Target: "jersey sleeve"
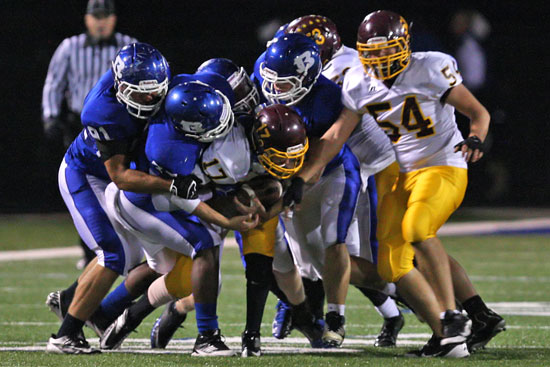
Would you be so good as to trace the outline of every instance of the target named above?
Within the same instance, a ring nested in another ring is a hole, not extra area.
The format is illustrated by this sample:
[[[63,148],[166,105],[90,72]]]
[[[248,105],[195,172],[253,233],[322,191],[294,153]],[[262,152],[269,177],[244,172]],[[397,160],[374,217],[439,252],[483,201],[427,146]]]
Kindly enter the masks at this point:
[[[345,74],[343,83],[342,88],[341,101],[344,107],[348,109],[357,113],[362,113],[365,111],[361,111],[362,106],[358,104],[359,99],[357,95],[358,93],[358,85],[357,81],[363,79],[363,72],[362,67],[360,68],[355,67],[350,70]],[[357,75],[358,71],[361,73],[359,77]]]
[[[462,83],[463,79],[458,69],[456,60],[450,55],[438,52],[430,52],[424,62],[427,63],[426,68],[428,71],[428,79],[430,84],[430,88],[434,97],[441,98],[446,91]]]
[[[245,178],[250,170],[251,160],[250,149],[243,126],[237,125],[223,138],[217,139],[211,143],[207,149],[203,152],[201,166],[203,171],[215,184],[222,185],[232,185],[237,183]]]
[[[322,136],[338,118],[343,108],[341,97],[341,89],[333,82],[326,80],[326,83],[319,94],[315,97],[315,106],[313,110],[313,123],[308,132],[308,136],[318,137]]]

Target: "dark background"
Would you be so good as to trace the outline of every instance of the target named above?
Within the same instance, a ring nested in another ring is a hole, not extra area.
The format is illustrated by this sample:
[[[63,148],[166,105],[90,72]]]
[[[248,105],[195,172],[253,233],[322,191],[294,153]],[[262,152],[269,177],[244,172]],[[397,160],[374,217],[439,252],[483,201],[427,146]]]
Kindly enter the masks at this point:
[[[338,26],[343,41],[347,46],[354,47],[357,27],[367,13],[379,9],[394,10],[412,22],[413,50],[421,49],[420,42],[435,36],[443,50],[451,54],[453,44],[446,27],[453,13],[460,8],[476,9],[485,15],[492,27],[491,35],[483,44],[487,51],[489,71],[487,88],[477,95],[492,114],[490,149],[483,161],[470,167],[470,182],[464,205],[523,206],[550,206],[550,190],[547,183],[550,179],[550,128],[547,111],[550,100],[548,93],[548,34],[543,33],[542,1],[461,1],[460,5],[442,1],[263,1],[159,1],[120,1],[116,3],[118,19],[117,30],[133,36],[158,48],[170,62],[173,73],[191,73],[204,61],[213,57],[227,57],[251,71],[255,59],[265,48],[265,43],[258,41],[257,31],[260,26],[274,19],[284,23],[306,14],[320,14],[331,18]],[[43,137],[40,116],[41,95],[49,61],[59,43],[65,38],[84,31],[83,17],[87,0],[51,0],[45,1],[3,0],[0,18],[2,22],[0,63],[2,74],[0,157],[0,213],[65,211],[57,186],[57,170],[64,152],[49,145]],[[460,128],[466,131],[468,126],[461,123]]]

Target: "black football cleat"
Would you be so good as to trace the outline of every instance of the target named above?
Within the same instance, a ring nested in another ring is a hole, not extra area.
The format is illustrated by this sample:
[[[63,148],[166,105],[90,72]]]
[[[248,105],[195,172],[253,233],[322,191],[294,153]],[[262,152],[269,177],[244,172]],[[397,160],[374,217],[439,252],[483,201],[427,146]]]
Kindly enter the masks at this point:
[[[471,315],[472,325],[472,332],[467,341],[468,348],[470,352],[484,348],[487,343],[495,336],[506,329],[506,322],[500,315],[489,309]]]
[[[181,314],[175,309],[175,301],[173,301],[168,304],[160,317],[155,322],[151,331],[150,339],[151,341],[151,348],[155,349],[159,348],[164,349],[172,338],[178,328],[182,327],[181,325],[185,320],[188,314]]]
[[[374,347],[395,347],[397,339],[398,334],[403,327],[405,322],[403,316],[400,312],[398,316],[385,319],[380,333],[375,340]]]

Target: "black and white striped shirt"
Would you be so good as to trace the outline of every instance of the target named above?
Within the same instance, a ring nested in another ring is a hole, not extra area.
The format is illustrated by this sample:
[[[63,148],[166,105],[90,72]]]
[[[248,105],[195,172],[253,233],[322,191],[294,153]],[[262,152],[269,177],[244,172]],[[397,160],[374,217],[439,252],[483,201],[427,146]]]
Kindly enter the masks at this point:
[[[66,98],[69,111],[80,115],[84,100],[88,92],[108,69],[118,50],[126,44],[137,42],[135,38],[115,32],[111,40],[93,44],[85,32],[84,33],[67,38],[59,45],[50,62],[42,96],[42,111],[44,119],[59,117],[62,101]]]

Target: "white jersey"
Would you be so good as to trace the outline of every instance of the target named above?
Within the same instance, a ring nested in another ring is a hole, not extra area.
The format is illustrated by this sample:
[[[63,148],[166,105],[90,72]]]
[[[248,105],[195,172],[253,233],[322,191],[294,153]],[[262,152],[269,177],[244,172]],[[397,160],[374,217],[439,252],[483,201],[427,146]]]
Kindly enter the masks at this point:
[[[369,114],[364,114],[360,123],[356,128],[346,143],[351,149],[360,162],[361,166],[361,172],[364,185],[366,185],[366,178],[379,172],[395,161],[395,154],[392,148],[390,140],[378,126],[375,120]],[[342,86],[345,74],[353,67],[358,66],[362,66],[356,50],[343,45],[333,56],[331,60],[325,66],[322,72],[324,76],[341,86]]]
[[[214,140],[206,149],[202,156],[201,163],[201,167],[194,170],[194,173],[200,171],[200,177],[205,181],[212,181],[218,185],[231,185],[246,181],[257,175],[266,173],[261,164],[253,160],[250,145],[243,126],[239,124],[236,124],[227,135],[222,138]]]
[[[464,140],[456,124],[453,106],[441,103],[441,97],[452,87],[462,83],[462,78],[457,70],[456,62],[452,56],[438,52],[416,52],[412,54],[409,66],[399,75],[389,90],[382,81],[369,77],[364,71],[362,65],[355,66],[346,73],[343,86],[342,101],[347,108],[361,114],[370,114],[375,118],[391,139],[402,172],[408,172],[430,166],[451,166],[467,168],[466,163],[460,152],[454,154],[454,145]]]

